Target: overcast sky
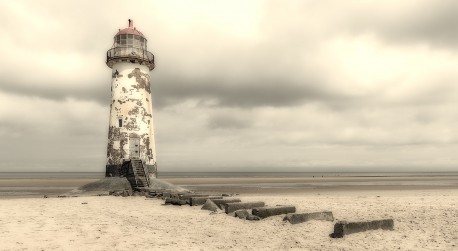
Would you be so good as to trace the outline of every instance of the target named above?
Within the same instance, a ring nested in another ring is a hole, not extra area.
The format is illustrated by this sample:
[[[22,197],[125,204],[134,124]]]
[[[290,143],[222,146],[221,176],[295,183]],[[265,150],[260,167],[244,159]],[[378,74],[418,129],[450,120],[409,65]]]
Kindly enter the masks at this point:
[[[111,70],[105,64],[105,53],[111,46],[117,29],[126,27],[128,18],[134,19],[134,25],[148,38],[148,48],[156,56],[156,67],[151,74],[158,171],[458,171],[458,0],[350,1],[328,0],[302,1],[170,1],[4,1],[0,2],[0,137],[0,171],[105,171],[110,95]]]

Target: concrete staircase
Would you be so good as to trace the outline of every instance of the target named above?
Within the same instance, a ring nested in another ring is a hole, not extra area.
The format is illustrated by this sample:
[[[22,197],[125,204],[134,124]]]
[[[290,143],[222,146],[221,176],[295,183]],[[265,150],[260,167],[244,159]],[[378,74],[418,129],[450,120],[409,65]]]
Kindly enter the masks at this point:
[[[147,174],[146,174],[142,161],[138,159],[131,159],[130,163],[130,167],[133,172],[134,180],[136,182],[133,182],[132,187],[147,187],[149,186]]]

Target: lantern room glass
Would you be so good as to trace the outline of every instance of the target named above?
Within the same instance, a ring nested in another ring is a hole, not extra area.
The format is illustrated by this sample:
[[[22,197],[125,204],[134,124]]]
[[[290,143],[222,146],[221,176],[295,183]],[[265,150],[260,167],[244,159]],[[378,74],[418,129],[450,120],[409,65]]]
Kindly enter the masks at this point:
[[[138,35],[130,34],[121,34],[114,37],[114,47],[123,47],[136,48],[144,50],[147,50],[147,46],[146,39],[143,37]]]

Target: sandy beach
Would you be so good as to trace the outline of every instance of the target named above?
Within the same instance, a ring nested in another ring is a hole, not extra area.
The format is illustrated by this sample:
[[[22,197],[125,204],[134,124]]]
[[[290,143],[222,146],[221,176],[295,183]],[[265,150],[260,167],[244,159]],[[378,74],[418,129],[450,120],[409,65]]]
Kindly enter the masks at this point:
[[[295,205],[298,212],[333,211],[335,222],[314,221],[293,225],[282,220],[282,216],[274,216],[258,221],[248,221],[229,216],[222,212],[214,214],[200,209],[200,207],[163,205],[164,200],[141,197],[121,197],[105,196],[62,198],[33,198],[3,197],[0,201],[0,250],[214,250],[218,249],[247,250],[430,250],[458,250],[458,244],[458,189],[453,184],[441,185],[429,182],[422,190],[419,186],[396,186],[388,190],[369,179],[370,185],[346,188],[340,185],[325,188],[318,186],[311,189],[295,188],[286,193],[277,187],[277,192],[258,192],[264,189],[247,190],[238,183],[245,183],[246,179],[226,180],[225,184],[239,184],[235,190],[243,192],[236,196],[244,201],[264,201],[268,206],[283,205]],[[395,226],[393,231],[376,230],[352,234],[340,239],[333,239],[329,237],[337,220],[359,221],[392,218]],[[257,184],[272,184],[274,180],[268,179]],[[196,185],[206,183],[202,180],[194,180]],[[421,183],[432,179],[422,178]],[[450,182],[450,178],[438,178],[444,180]],[[311,184],[306,182],[302,179],[302,184]],[[175,178],[176,184],[181,182]]]

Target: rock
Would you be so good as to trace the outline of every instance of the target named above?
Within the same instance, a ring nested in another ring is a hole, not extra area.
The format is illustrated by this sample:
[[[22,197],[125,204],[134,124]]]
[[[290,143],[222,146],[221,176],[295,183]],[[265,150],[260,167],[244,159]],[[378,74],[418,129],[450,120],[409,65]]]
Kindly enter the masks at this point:
[[[218,197],[191,197],[189,200],[191,206],[195,206],[202,205],[206,203],[207,199],[222,199],[222,197],[220,196]]]
[[[220,195],[223,197],[229,197],[231,195],[227,194],[224,193]]]
[[[113,191],[111,195],[114,196],[121,196],[123,193],[123,191]]]
[[[180,193],[172,193],[171,195],[171,199],[172,198],[180,199],[182,194]]]
[[[234,199],[212,199],[212,200],[220,209],[224,209],[224,205],[228,203],[241,202],[241,200],[237,198],[232,198]]]
[[[163,192],[162,197],[163,198],[171,198],[171,193],[167,192]]]
[[[246,220],[254,221],[258,221],[262,219],[261,218],[255,215],[249,214],[246,216]]]
[[[205,203],[202,207],[201,210],[207,210],[215,212],[217,212],[219,208],[218,207],[211,199],[207,199]]]
[[[122,191],[122,197],[125,197],[132,196],[132,190],[126,190]]]
[[[46,195],[44,195],[43,198],[48,198],[48,196]]]
[[[379,220],[360,222],[351,222],[341,221],[337,222],[334,226],[334,232],[329,237],[336,238],[341,238],[345,235],[372,230],[382,229],[385,230],[394,230],[394,221],[391,219],[382,219],[384,220]]]
[[[80,204],[89,204],[87,202],[83,202]]]
[[[236,202],[234,203],[229,203],[225,204],[225,212],[226,214],[234,212],[240,209],[250,209],[258,207],[264,207],[266,203],[262,202]]]
[[[293,206],[283,206],[279,207],[269,207],[253,208],[252,213],[252,214],[257,216],[261,218],[264,218],[272,216],[290,213],[294,213],[296,210],[297,209]]]
[[[333,221],[334,221],[334,218],[332,212],[328,211],[325,211],[321,212],[306,213],[294,214],[288,214],[284,217],[283,221],[288,221],[292,224],[296,224],[309,221],[312,220]]]
[[[184,200],[172,198],[166,198],[165,203],[165,205],[169,205],[169,204],[173,205],[177,205],[182,206],[180,205],[185,205],[188,203]]]
[[[235,217],[237,217],[241,219],[246,219],[247,216],[250,215],[248,211],[246,209],[243,209],[235,211]]]

